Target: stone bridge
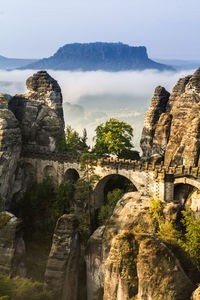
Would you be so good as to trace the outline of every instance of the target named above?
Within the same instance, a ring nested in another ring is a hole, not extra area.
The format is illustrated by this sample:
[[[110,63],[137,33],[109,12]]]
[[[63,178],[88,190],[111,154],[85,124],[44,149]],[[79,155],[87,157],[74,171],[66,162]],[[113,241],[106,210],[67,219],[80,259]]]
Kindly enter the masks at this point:
[[[144,195],[152,196],[163,201],[179,201],[183,202],[184,194],[181,195],[176,188],[182,185],[190,186],[200,190],[200,167],[170,166],[166,166],[161,163],[157,164],[138,161],[127,160],[121,159],[105,158],[94,161],[95,165],[94,173],[99,177],[95,185],[95,189],[94,198],[95,208],[99,208],[103,204],[104,198],[104,189],[108,181],[114,176],[126,178],[134,185],[135,189],[139,191]],[[37,182],[41,182],[45,176],[51,176],[58,185],[64,180],[70,180],[74,182],[79,178],[83,178],[83,172],[81,169],[79,161],[75,158],[72,158],[67,155],[63,154],[47,153],[43,154],[39,153],[30,153],[28,154],[24,153],[21,164],[26,176],[31,176],[36,178]]]

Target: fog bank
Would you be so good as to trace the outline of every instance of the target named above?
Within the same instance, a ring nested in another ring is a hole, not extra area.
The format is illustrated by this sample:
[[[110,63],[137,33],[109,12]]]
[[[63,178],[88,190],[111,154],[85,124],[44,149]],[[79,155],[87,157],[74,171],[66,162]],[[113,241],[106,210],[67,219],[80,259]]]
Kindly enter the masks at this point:
[[[82,72],[56,71],[48,70],[50,75],[57,80],[62,89],[65,113],[65,123],[70,125],[81,133],[84,127],[88,130],[89,144],[91,144],[96,126],[112,117],[125,121],[133,126],[134,130],[134,142],[135,148],[139,150],[139,142],[145,113],[148,108],[156,86],[161,85],[165,87],[170,92],[178,79],[194,72],[194,70],[190,70],[175,72],[161,72],[154,70],[139,71],[119,72],[105,72],[101,71],[91,72]],[[8,71],[0,70],[0,93],[8,93],[12,95],[26,92],[25,82],[28,77],[36,72],[32,70],[18,71],[20,70]]]

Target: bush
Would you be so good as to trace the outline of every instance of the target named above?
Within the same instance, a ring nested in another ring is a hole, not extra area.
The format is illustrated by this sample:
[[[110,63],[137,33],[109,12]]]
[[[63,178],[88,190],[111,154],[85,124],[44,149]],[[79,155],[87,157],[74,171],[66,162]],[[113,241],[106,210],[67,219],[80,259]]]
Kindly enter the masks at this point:
[[[153,223],[154,227],[154,231],[155,235],[159,237],[162,241],[172,244],[178,244],[178,240],[181,234],[176,228],[175,225],[172,221],[166,220],[165,219],[163,214],[163,210],[165,205],[166,204],[158,199],[151,198],[149,210]]]
[[[188,253],[191,258],[196,264],[199,270],[200,268],[200,217],[195,218],[195,214],[194,213],[191,209],[187,208],[187,210],[182,212],[183,217],[182,222],[185,228],[185,232],[179,240],[179,245]]]
[[[157,230],[157,228],[162,221],[163,223],[163,213],[164,203],[159,200],[160,199],[154,199],[152,196],[150,199],[149,213],[150,212],[153,222],[156,228]]]
[[[156,235],[162,240],[167,243],[172,244],[177,244],[180,237],[180,232],[176,229],[174,223],[170,221],[166,220],[159,224],[159,228],[157,233]]]
[[[7,214],[3,213],[0,213],[0,229],[4,227],[9,221],[11,218],[11,216]]]
[[[16,277],[12,278],[12,279],[7,276],[0,274],[0,299],[3,300],[53,300],[53,297],[52,292],[43,290],[43,284],[39,282],[34,282],[29,279],[25,278]]]

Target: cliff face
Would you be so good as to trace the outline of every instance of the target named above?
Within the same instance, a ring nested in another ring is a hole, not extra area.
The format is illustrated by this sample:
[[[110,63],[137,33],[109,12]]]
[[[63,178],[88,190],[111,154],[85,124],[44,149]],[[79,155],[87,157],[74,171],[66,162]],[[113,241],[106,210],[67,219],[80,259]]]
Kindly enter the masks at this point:
[[[98,70],[113,71],[136,70],[152,69],[163,70],[173,70],[173,68],[169,66],[152,61],[148,57],[147,52],[145,47],[133,47],[125,44],[119,43],[108,43],[99,42],[95,43],[82,43],[67,44],[62,47],[52,56],[38,61],[23,68],[32,69],[43,69],[66,70],[72,70],[93,71]]]
[[[105,227],[100,227],[89,239],[86,258],[88,286],[87,290],[88,296],[87,300],[123,300],[136,299],[145,300],[147,299],[188,300],[192,292],[195,288],[194,278],[188,271],[192,267],[192,263],[188,269],[182,256],[179,260],[174,251],[152,234],[153,230],[152,224],[148,210],[150,202],[149,198],[144,196],[137,192],[132,192],[125,195],[117,204],[112,216]],[[176,220],[179,212],[179,206],[173,203],[169,203],[165,208],[165,219]]]
[[[62,106],[62,97],[61,90],[57,82],[45,71],[41,71],[26,80],[26,84],[29,91],[22,95],[15,95],[9,102],[9,108],[14,114],[19,121],[22,134],[22,140],[23,148],[25,151],[52,152],[56,150],[56,143],[64,133],[64,122]]]
[[[13,97],[9,95],[0,94],[0,167],[0,192],[3,203],[3,209],[10,207],[10,203],[13,198],[17,201],[17,195],[26,190],[27,182],[30,175],[30,169],[27,175],[27,171],[23,163],[23,157],[24,153],[30,153],[35,152],[46,153],[56,151],[56,145],[64,133],[64,122],[62,106],[62,97],[61,90],[57,82],[45,71],[40,71],[27,79],[27,83],[28,92],[22,95],[17,95]]]
[[[145,117],[144,126],[141,139],[141,147],[143,151],[143,155],[145,159],[156,158],[160,158],[167,165],[172,164],[181,165],[185,157],[187,166],[199,165],[200,139],[200,68],[193,75],[180,79],[173,89],[173,90],[170,96],[164,89],[160,87],[156,88],[150,107]]]

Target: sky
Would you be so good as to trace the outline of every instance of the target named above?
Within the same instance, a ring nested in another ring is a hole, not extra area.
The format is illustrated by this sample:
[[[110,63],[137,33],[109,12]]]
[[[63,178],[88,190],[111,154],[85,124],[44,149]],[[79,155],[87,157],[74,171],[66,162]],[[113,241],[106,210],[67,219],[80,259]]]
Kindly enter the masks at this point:
[[[68,43],[79,42],[93,42],[97,41],[110,42],[122,42],[134,46],[145,45],[150,58],[175,59],[200,59],[200,41],[199,37],[200,19],[199,15],[200,7],[200,0],[194,0],[86,0],[0,0],[0,54],[7,57],[26,58],[39,58],[51,56],[56,52],[58,48]]]

